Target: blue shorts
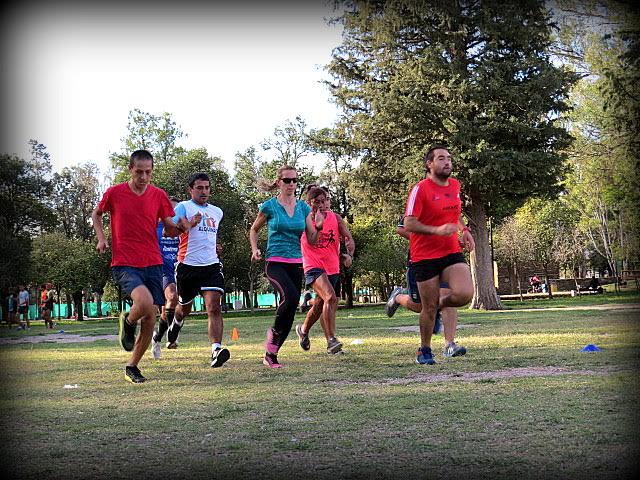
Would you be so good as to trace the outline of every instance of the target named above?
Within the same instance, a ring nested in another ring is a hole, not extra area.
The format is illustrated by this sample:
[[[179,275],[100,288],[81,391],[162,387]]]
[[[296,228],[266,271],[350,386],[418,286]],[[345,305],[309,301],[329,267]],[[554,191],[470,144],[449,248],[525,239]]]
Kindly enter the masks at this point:
[[[320,268],[312,268],[305,272],[305,285],[308,287],[312,285],[321,275],[326,273],[324,269]],[[340,273],[336,274],[328,275],[329,281],[335,291],[337,297],[339,295],[340,283]]]
[[[112,277],[126,295],[130,296],[132,291],[140,285],[144,285],[151,293],[155,305],[164,305],[165,301],[162,285],[162,265],[154,265],[156,266],[142,267],[118,266],[112,267]]]
[[[175,270],[175,266],[172,262],[171,264],[164,263],[162,267],[162,282],[163,292],[167,287],[168,285],[176,283]]]
[[[414,270],[412,264],[408,264],[406,271],[406,277],[407,285],[412,301],[416,303],[421,303],[421,298],[418,290],[417,283]],[[449,285],[445,282],[441,282],[440,288],[449,288]]]

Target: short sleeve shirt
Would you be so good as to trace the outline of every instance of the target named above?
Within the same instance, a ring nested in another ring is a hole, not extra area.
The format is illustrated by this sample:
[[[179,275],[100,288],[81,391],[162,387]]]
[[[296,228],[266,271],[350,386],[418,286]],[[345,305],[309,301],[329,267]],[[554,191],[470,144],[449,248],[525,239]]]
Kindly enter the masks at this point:
[[[163,264],[162,257],[160,253],[156,231],[158,220],[174,216],[173,208],[165,191],[152,185],[148,185],[142,195],[138,195],[132,191],[127,181],[107,189],[98,205],[99,210],[110,213],[111,219],[112,241],[112,266],[127,266],[139,268]]]
[[[306,219],[311,210],[308,204],[301,200],[297,200],[294,211],[293,216],[289,216],[285,209],[278,201],[275,197],[263,203],[260,207],[260,211],[267,217],[268,233],[266,259],[278,258],[302,261],[302,255],[300,241],[302,233],[305,229]]]
[[[199,212],[202,216],[200,223],[180,235],[180,241],[178,253],[178,262],[193,266],[205,266],[219,263],[216,246],[217,240],[218,229],[223,216],[223,211],[217,206],[210,204],[200,205],[192,200],[182,202],[177,205],[174,220],[177,223],[180,218],[185,218],[189,220]]]
[[[449,178],[448,185],[442,186],[435,183],[430,178],[426,178],[413,187],[408,198],[405,212],[405,216],[415,216],[423,225],[438,226],[450,223],[458,223],[461,212],[460,187],[459,182],[455,179]],[[456,233],[445,236],[429,234],[411,233],[410,238],[410,258],[413,263],[423,260],[441,258],[450,254],[461,252],[461,248]]]
[[[18,302],[19,306],[28,306],[29,304],[29,294],[27,290],[23,290],[18,292]]]

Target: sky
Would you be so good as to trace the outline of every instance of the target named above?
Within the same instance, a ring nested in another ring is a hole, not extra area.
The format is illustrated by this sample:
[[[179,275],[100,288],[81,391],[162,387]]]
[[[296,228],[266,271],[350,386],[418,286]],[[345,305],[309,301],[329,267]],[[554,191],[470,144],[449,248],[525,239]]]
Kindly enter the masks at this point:
[[[322,68],[330,62],[332,49],[340,44],[342,31],[340,25],[328,25],[325,19],[335,14],[324,1],[287,3],[211,2],[216,6],[204,6],[189,0],[172,2],[173,6],[158,2],[93,5],[89,2],[38,2],[27,0],[8,7],[2,13],[2,131],[0,153],[12,153],[28,158],[28,140],[35,139],[47,147],[54,171],[88,161],[96,163],[104,173],[109,169],[109,152],[121,151],[129,111],[135,108],[157,115],[168,111],[187,136],[178,143],[185,148],[206,147],[210,154],[223,158],[231,171],[235,153],[259,144],[272,135],[275,128],[301,114],[311,129],[329,126],[336,120],[338,112],[321,80],[330,78]]]

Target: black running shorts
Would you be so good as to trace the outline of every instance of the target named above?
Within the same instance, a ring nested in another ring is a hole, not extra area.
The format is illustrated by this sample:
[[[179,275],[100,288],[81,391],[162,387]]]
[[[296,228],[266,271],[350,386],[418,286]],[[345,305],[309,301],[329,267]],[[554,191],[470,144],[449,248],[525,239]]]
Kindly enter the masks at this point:
[[[441,274],[447,267],[457,263],[466,263],[466,259],[462,253],[453,253],[440,258],[424,260],[412,263],[411,267],[415,275],[416,282],[423,282]]]
[[[184,305],[190,303],[202,291],[216,291],[224,295],[224,278],[222,270],[222,265],[219,263],[203,266],[194,266],[178,263],[176,267],[176,280],[179,302]]]

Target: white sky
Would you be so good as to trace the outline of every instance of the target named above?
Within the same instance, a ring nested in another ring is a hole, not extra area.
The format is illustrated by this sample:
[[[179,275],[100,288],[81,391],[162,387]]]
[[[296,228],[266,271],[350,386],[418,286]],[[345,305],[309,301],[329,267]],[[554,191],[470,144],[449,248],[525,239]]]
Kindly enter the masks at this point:
[[[324,19],[334,12],[320,0],[314,6],[304,2],[276,5],[266,0],[262,6],[242,2],[206,7],[175,1],[179,7],[133,7],[129,6],[68,4],[56,2],[39,4],[28,1],[4,12],[2,65],[2,136],[0,152],[28,156],[28,139],[33,138],[46,145],[51,156],[54,170],[90,160],[98,164],[103,172],[107,172],[109,151],[121,151],[129,111],[135,108],[158,115],[167,111],[187,135],[179,144],[187,148],[206,147],[210,154],[222,157],[231,171],[235,153],[260,142],[273,134],[273,129],[300,114],[312,128],[330,126],[338,115],[327,88],[318,81],[329,77],[322,69],[330,60],[332,49],[341,43],[341,26],[328,26]]]

